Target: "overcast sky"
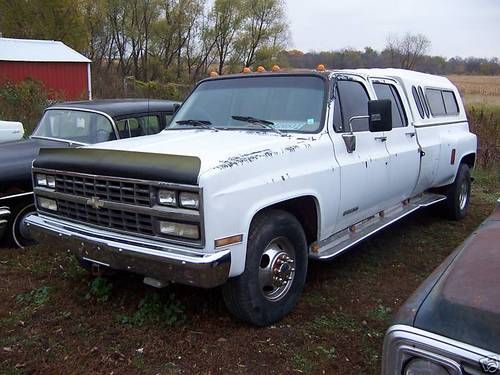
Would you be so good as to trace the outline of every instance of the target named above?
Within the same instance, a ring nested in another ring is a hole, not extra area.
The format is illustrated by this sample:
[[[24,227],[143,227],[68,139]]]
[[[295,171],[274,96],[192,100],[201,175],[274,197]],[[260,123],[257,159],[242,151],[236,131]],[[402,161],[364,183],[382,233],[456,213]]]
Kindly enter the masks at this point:
[[[422,33],[431,40],[430,54],[441,55],[447,57],[459,56],[500,57],[500,0],[286,0],[287,12],[290,23],[291,37],[291,47],[305,51],[336,50],[351,47],[359,49],[369,46],[379,50],[383,49],[388,35],[392,33],[401,35],[407,32]]]

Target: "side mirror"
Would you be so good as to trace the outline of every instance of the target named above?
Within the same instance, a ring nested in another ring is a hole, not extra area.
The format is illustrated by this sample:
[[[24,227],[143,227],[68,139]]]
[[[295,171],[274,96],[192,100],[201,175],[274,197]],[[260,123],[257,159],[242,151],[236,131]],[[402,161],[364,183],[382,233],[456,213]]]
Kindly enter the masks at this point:
[[[392,130],[392,104],[391,100],[372,100],[368,102],[369,128],[370,132],[379,132],[388,131]]]

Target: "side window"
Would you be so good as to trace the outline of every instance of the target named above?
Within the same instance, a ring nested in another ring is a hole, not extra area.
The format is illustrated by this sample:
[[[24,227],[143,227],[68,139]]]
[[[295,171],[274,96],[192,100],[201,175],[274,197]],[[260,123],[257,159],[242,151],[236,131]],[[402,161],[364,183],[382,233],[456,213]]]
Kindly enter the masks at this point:
[[[413,86],[412,89],[413,98],[414,98],[418,110],[421,118],[424,119],[425,114],[424,113],[423,105],[420,100],[417,90],[415,86]]]
[[[393,127],[402,127],[407,126],[407,119],[402,103],[401,99],[398,92],[394,85],[381,83],[374,83],[373,86],[376,93],[378,99],[386,99],[391,100],[392,104],[392,113]]]
[[[160,130],[160,124],[158,116],[154,115],[149,115],[151,116],[145,116],[138,119],[141,124],[141,128],[143,129],[143,135],[148,135],[157,134]]]
[[[449,114],[458,114],[459,110],[455,95],[453,91],[449,91],[445,90],[442,93],[444,101],[446,113]]]
[[[169,127],[170,124],[173,117],[173,114],[171,113],[166,113],[165,116],[165,128]]]
[[[135,137],[139,135],[144,135],[142,134],[138,134],[141,132],[138,120],[136,118],[132,117],[131,118],[127,118],[116,121],[116,125],[120,136],[120,138],[124,138]]]
[[[137,137],[138,136],[149,135],[158,133],[160,130],[160,124],[158,116],[154,115],[150,115],[148,116],[136,117],[132,117],[123,119],[116,121],[116,125],[121,138]]]
[[[337,131],[349,131],[349,119],[355,116],[364,116],[368,115],[368,104],[369,98],[365,89],[361,83],[354,81],[342,80],[337,82],[338,94],[337,96],[340,104],[339,108],[341,109],[341,124],[335,123]],[[369,130],[368,119],[363,119],[361,120],[356,120],[352,122],[352,130],[356,132]],[[334,114],[334,122],[336,116]],[[335,108],[336,113],[338,108]]]
[[[429,118],[430,117],[430,113],[428,103],[421,87],[419,85],[418,89],[419,97],[422,104],[427,118]]]
[[[445,107],[442,94],[441,95],[441,90],[433,89],[426,89],[426,94],[429,104],[431,112],[433,116],[438,116],[445,115],[446,113]]]

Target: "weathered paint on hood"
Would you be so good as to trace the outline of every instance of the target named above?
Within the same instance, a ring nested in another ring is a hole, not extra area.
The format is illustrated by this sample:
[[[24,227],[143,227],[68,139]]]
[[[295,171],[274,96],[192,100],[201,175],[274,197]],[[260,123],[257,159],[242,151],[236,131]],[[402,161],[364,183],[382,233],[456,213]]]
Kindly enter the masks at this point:
[[[297,145],[299,137],[304,139],[312,135],[290,135],[283,136],[270,132],[248,131],[215,131],[203,129],[186,129],[184,130],[167,130],[156,135],[126,139],[93,145],[87,147],[110,150],[125,150],[135,152],[141,152],[198,157],[201,161],[200,175],[212,169],[223,169],[240,165],[293,150]]]

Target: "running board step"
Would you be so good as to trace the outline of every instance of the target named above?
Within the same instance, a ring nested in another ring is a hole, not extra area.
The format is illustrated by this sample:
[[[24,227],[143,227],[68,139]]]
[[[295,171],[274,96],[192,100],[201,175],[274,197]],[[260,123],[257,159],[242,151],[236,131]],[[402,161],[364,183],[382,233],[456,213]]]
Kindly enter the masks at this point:
[[[425,193],[382,211],[348,228],[334,234],[326,239],[312,244],[310,250],[310,255],[312,259],[326,260],[330,259],[342,253],[371,235],[386,227],[420,208],[429,206],[439,202],[445,200],[446,196],[438,194]]]

